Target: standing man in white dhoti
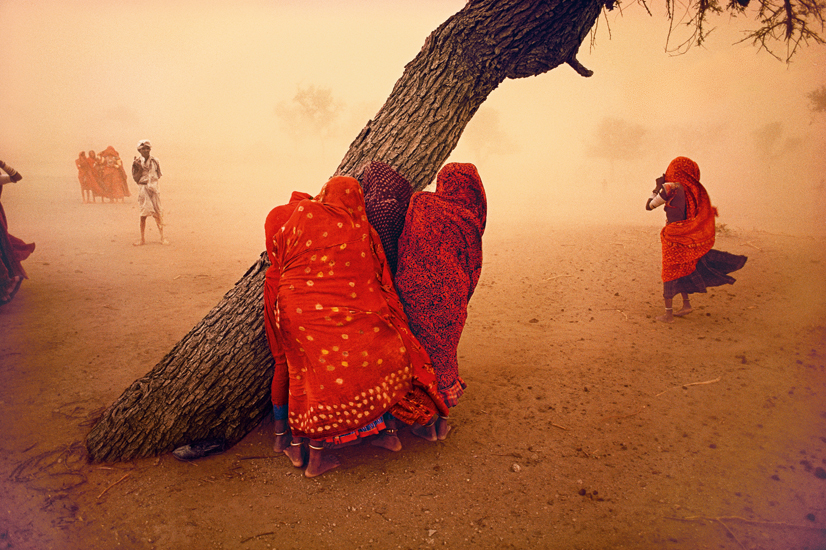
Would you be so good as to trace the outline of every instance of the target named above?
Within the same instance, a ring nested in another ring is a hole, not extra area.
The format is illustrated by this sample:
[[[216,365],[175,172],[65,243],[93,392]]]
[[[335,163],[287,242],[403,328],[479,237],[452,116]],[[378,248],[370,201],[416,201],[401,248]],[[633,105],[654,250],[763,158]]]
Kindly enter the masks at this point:
[[[170,244],[163,237],[163,220],[158,182],[162,174],[158,159],[150,155],[151,147],[149,140],[141,140],[137,148],[141,156],[133,158],[132,175],[139,187],[138,202],[140,209],[140,225],[141,237],[140,241],[134,243],[135,246],[145,245],[145,235],[146,217],[153,216],[157,224],[162,244]]]

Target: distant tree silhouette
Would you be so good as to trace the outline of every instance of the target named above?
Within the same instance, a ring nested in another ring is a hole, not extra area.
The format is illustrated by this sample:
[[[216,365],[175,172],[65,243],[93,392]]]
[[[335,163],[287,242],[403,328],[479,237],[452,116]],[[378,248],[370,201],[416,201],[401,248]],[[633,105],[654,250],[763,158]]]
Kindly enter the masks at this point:
[[[777,120],[769,123],[764,124],[752,132],[755,143],[755,147],[758,154],[765,159],[770,159],[775,155],[780,144],[783,133],[783,124]]]
[[[807,96],[810,101],[809,108],[813,113],[821,113],[826,111],[826,85],[821,85],[820,87],[808,93]]]
[[[291,102],[277,104],[275,108],[275,114],[291,138],[296,141],[308,138],[318,140],[322,145],[322,154],[325,142],[335,131],[343,106],[340,102],[335,100],[331,89],[312,85],[299,87]]]
[[[596,129],[594,138],[586,148],[586,154],[592,157],[606,159],[610,162],[612,178],[613,177],[615,162],[619,160],[635,160],[644,154],[644,141],[647,131],[642,125],[634,123],[615,117],[606,117],[601,120]]]
[[[463,135],[463,139],[470,150],[475,161],[479,163],[483,163],[494,155],[506,155],[516,152],[518,148],[515,143],[503,129],[499,112],[495,109],[482,107],[473,118],[473,122]]]

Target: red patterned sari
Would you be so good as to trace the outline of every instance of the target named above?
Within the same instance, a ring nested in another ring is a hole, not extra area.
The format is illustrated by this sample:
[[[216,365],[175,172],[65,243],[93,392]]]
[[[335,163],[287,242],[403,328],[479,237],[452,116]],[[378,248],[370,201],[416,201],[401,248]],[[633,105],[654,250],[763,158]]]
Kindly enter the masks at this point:
[[[457,349],[467,316],[467,307],[480,276],[482,264],[482,239],[486,222],[486,197],[482,183],[474,164],[450,163],[438,173],[436,192],[415,192],[411,199],[399,245],[399,259],[394,283],[405,308],[412,330],[429,354],[438,378],[439,389],[448,407],[456,405],[466,385],[459,375]]]
[[[268,249],[272,263],[265,285],[266,320],[275,362],[272,395],[274,409],[287,406],[289,423],[294,437],[333,441],[377,421],[387,412],[406,423],[426,424],[434,414],[448,414],[438,392],[435,375],[426,352],[411,333],[392,283],[391,275],[376,232],[367,221],[363,195],[357,180],[347,177],[334,177],[314,200],[295,194],[289,205],[268,224]],[[287,218],[279,225],[282,216]]]
[[[712,249],[715,241],[715,224],[716,210],[711,204],[708,194],[700,181],[700,173],[698,165],[693,161],[685,157],[677,157],[669,165],[665,174],[665,181],[679,183],[684,187],[686,200],[686,219],[668,224],[661,230],[662,256],[662,280],[666,282],[681,278],[695,271],[697,261]]]

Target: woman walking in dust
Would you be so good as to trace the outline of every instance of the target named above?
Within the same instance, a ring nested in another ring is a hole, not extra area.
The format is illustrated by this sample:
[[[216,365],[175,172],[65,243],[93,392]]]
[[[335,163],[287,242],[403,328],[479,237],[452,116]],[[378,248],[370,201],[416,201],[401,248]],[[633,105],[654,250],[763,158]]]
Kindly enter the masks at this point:
[[[716,208],[712,206],[707,191],[700,182],[700,170],[695,162],[685,157],[676,157],[669,165],[664,175],[656,179],[656,186],[646,205],[646,211],[665,205],[666,225],[661,231],[663,296],[665,305],[665,314],[656,318],[660,322],[672,323],[675,316],[681,317],[693,311],[687,294],[707,292],[705,288],[735,283],[735,279],[727,274],[743,267],[748,257],[714,250]],[[680,310],[673,312],[673,297],[681,294],[683,304]]]

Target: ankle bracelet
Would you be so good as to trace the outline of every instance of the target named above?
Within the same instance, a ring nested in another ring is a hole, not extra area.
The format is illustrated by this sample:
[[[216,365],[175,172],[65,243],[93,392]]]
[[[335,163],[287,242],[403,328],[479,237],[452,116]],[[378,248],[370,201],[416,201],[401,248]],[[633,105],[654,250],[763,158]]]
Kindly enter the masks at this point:
[[[316,447],[312,445],[314,444],[309,444],[309,448],[313,450],[323,450],[323,445],[320,447]]]
[[[278,433],[276,431],[275,436],[282,436],[288,433],[289,432],[285,430],[284,432]]]
[[[296,441],[291,441],[290,445],[295,447],[303,445],[301,441],[295,442]]]

